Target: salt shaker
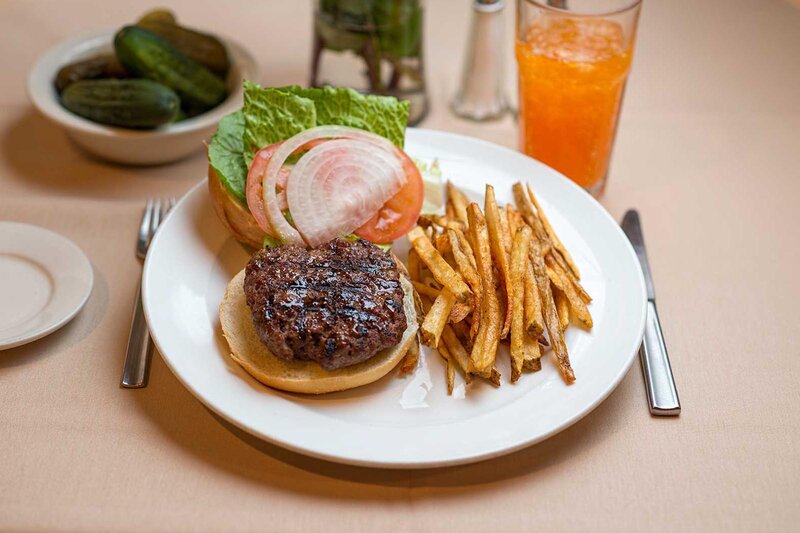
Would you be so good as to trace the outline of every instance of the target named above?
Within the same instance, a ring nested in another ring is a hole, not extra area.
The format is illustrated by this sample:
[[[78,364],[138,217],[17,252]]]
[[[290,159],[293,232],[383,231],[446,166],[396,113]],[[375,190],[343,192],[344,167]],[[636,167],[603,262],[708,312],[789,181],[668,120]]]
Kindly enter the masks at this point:
[[[451,106],[454,113],[464,118],[478,121],[491,120],[501,117],[507,110],[508,106],[504,91],[504,23],[502,12],[504,5],[504,0],[474,0],[471,26],[460,87],[453,100]]]

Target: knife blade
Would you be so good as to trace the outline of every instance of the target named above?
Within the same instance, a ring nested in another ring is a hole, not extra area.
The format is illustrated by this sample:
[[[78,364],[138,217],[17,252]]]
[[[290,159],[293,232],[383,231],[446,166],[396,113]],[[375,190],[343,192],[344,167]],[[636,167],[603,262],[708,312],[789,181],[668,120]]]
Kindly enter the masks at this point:
[[[648,300],[655,301],[655,292],[652,280],[652,276],[648,260],[639,215],[636,210],[629,210],[625,215],[621,224],[622,228],[632,245],[639,261],[644,276]]]
[[[639,261],[644,277],[648,301],[647,305],[644,336],[639,352],[651,414],[658,416],[674,416],[680,413],[681,407],[662,330],[655,303],[655,291],[643,236],[639,214],[636,210],[632,209],[625,214],[621,226],[631,243]]]

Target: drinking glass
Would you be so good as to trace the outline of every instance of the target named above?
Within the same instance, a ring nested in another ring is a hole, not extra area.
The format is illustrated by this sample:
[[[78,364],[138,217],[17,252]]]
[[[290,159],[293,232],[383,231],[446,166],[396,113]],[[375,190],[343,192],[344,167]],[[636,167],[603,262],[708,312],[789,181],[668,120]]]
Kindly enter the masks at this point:
[[[517,27],[516,54],[519,76],[519,134],[520,150],[556,169],[595,195],[600,195],[604,189],[621,105],[632,58],[641,0],[517,0]]]

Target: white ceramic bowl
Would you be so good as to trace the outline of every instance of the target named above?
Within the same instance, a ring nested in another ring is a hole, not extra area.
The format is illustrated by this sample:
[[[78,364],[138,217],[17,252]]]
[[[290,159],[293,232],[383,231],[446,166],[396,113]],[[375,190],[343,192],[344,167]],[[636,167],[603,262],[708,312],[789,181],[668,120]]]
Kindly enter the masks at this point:
[[[204,147],[203,142],[213,134],[220,118],[242,107],[242,79],[258,81],[258,66],[252,56],[239,45],[227,39],[222,39],[228,51],[232,64],[227,81],[229,96],[217,107],[193,118],[151,130],[136,130],[103,125],[90,121],[72,113],[62,106],[54,86],[54,79],[59,69],[64,65],[102,53],[112,53],[114,30],[103,30],[70,39],[49,50],[35,64],[28,77],[28,94],[34,106],[47,118],[64,127],[70,138],[87,151],[101,158],[120,163],[138,165],[161,164],[181,159]]]

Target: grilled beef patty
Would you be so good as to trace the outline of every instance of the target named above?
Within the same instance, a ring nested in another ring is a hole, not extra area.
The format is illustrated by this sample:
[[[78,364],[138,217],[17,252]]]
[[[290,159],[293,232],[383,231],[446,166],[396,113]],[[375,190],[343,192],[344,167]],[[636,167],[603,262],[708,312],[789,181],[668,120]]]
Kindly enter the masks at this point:
[[[351,241],[338,239],[312,250],[293,245],[259,250],[252,258],[246,268],[244,290],[258,335],[273,354],[287,360],[313,360],[329,371],[366,361],[382,350],[399,343],[407,326],[403,303],[404,292],[400,283],[398,269],[390,255],[365,240]]]

